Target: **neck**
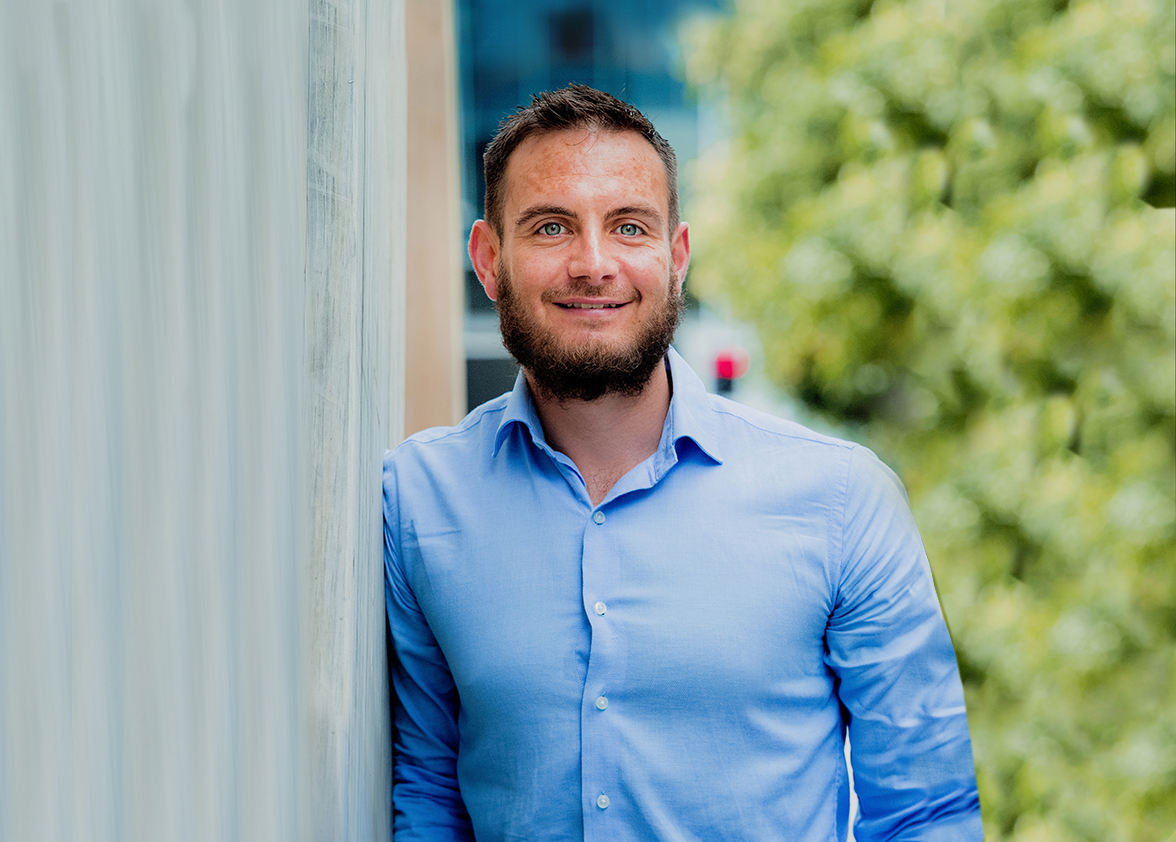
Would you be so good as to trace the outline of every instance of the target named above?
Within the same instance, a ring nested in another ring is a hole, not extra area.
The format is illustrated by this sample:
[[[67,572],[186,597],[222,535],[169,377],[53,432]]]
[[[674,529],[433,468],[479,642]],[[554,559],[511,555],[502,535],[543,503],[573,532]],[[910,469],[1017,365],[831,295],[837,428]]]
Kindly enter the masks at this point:
[[[571,459],[585,480],[593,505],[598,505],[621,477],[655,452],[660,440],[671,396],[671,386],[664,364],[658,364],[645,388],[636,395],[607,394],[594,401],[558,401],[546,396],[529,381],[531,392],[548,444]]]

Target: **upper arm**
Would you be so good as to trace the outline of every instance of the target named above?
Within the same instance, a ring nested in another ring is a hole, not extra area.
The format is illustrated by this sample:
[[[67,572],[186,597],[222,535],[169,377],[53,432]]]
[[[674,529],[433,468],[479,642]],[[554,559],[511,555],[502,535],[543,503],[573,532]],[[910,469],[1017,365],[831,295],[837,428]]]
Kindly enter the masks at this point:
[[[386,459],[384,493],[385,587],[387,617],[392,639],[391,676],[394,694],[395,758],[393,793],[394,829],[398,839],[473,840],[472,831],[457,780],[457,759],[459,744],[458,717],[460,702],[446,660],[416,600],[401,550],[401,526],[394,470]]]
[[[940,609],[928,561],[898,479],[869,452],[859,448],[852,451],[844,483],[839,575],[835,604],[826,630],[827,663],[838,677],[840,700],[848,712],[855,784],[861,809],[857,839],[938,839],[950,824],[952,838],[982,838],[973,763],[962,690],[954,650]]]

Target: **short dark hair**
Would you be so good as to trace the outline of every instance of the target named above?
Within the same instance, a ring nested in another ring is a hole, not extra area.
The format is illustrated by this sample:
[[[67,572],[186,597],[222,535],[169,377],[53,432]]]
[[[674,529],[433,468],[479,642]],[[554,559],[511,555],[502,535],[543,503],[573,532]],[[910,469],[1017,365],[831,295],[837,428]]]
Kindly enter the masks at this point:
[[[668,235],[672,237],[680,219],[675,152],[670,145],[639,110],[609,94],[584,85],[573,84],[558,90],[533,96],[530,106],[519,106],[516,112],[503,120],[495,137],[486,148],[483,158],[486,185],[484,215],[492,230],[501,237],[503,233],[503,215],[505,199],[505,175],[509,158],[521,143],[529,137],[580,128],[596,131],[620,132],[633,131],[639,134],[653,146],[664,166],[668,192],[669,228]]]

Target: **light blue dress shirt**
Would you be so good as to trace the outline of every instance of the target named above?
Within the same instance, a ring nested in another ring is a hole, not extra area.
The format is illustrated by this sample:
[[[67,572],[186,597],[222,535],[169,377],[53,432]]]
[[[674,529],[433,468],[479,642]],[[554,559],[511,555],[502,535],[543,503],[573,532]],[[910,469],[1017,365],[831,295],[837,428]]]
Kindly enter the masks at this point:
[[[622,478],[596,507],[574,463],[548,446],[525,384],[475,410],[458,425],[415,434],[387,456],[384,471],[387,611],[394,645],[396,751],[393,799],[396,840],[507,842],[680,842],[831,842],[847,835],[849,786],[843,746],[848,727],[860,812],[856,840],[982,840],[973,762],[959,674],[923,548],[898,480],[870,451],[713,396],[672,349],[668,357],[673,393],[658,451]]]

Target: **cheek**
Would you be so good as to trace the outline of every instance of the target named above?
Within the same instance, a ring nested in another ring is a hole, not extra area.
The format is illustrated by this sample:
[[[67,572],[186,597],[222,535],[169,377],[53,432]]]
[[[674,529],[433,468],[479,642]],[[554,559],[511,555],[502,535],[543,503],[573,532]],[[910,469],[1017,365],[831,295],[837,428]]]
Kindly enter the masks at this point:
[[[509,267],[512,286],[521,292],[526,291],[534,292],[540,291],[562,277],[561,270],[561,264],[557,257],[546,254],[528,256],[525,260],[521,259],[515,261]]]
[[[663,296],[676,281],[672,266],[664,255],[651,255],[643,259],[630,261],[628,265],[628,274],[634,286],[638,288],[644,296]]]

